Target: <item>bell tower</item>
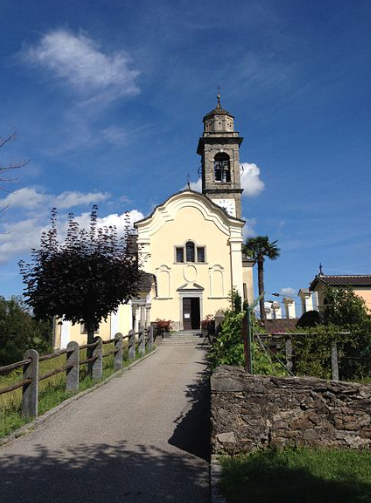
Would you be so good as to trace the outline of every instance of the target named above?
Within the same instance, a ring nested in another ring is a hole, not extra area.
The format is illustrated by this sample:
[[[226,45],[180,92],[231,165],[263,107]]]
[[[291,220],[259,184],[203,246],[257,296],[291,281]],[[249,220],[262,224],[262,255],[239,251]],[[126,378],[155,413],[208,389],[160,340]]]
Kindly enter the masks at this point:
[[[202,169],[202,193],[209,197],[212,201],[225,209],[230,216],[242,219],[241,196],[243,189],[241,188],[240,173],[239,149],[243,139],[238,132],[234,131],[234,118],[229,112],[222,108],[220,101],[220,95],[218,92],[217,99],[217,106],[203,118],[204,128],[203,134],[199,140],[197,152],[201,157]]]

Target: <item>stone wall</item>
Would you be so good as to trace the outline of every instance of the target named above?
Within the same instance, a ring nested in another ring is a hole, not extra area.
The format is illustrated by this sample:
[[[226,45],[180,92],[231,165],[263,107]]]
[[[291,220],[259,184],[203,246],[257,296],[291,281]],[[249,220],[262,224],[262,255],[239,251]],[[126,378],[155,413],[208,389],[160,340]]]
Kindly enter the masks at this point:
[[[249,452],[261,447],[297,445],[366,448],[371,448],[371,386],[312,378],[257,376],[248,374],[239,367],[221,366],[212,374],[211,385],[212,449],[214,454],[225,452],[231,454],[242,452]]]

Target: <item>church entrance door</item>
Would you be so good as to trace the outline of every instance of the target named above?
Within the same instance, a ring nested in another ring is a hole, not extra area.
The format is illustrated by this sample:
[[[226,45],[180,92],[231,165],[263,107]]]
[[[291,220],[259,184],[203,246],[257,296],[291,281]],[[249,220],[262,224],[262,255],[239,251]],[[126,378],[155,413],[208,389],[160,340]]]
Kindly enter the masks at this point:
[[[200,329],[200,299],[197,297],[183,297],[183,326],[184,330]]]

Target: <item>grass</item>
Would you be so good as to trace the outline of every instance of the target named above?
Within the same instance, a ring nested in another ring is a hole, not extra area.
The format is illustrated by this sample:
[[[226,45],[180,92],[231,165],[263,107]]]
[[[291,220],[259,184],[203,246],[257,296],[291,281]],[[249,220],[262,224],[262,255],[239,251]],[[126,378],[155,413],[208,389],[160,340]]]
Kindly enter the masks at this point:
[[[249,455],[241,455],[233,457],[221,456],[222,473],[221,490],[229,503],[367,503],[371,502],[371,450],[353,450],[297,448],[293,449],[258,451]]]
[[[63,372],[39,382],[39,416],[76,394],[89,388],[108,377],[115,372],[113,365],[113,354],[103,358],[103,371],[101,380],[92,380],[87,373],[87,364],[80,366],[80,379],[78,391],[66,391],[65,387],[66,381],[65,372]],[[33,419],[24,419],[21,414],[22,392],[21,388],[8,393],[0,395],[0,439],[31,421]],[[63,355],[53,359],[40,362],[39,376],[59,367],[64,367],[67,357]],[[18,369],[7,376],[0,376],[0,388],[4,388],[22,380],[22,370]],[[127,348],[124,348],[123,355],[123,369],[128,366],[133,362],[128,360],[128,355]],[[114,347],[111,343],[103,346],[104,354],[108,352]],[[80,350],[80,360],[86,359],[86,350]],[[137,351],[135,360],[142,358]],[[148,349],[145,354],[149,354]]]

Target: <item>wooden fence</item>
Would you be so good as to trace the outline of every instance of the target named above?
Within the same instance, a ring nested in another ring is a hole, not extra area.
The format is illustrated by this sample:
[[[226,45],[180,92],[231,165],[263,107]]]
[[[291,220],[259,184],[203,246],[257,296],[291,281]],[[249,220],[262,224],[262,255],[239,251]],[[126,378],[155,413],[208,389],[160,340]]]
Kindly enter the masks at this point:
[[[293,338],[307,337],[308,333],[302,332],[304,333],[295,332],[291,333],[281,332],[277,332],[271,335],[261,334],[256,334],[259,341],[259,338],[269,352],[274,356],[275,349],[280,348],[284,345],[284,351],[286,362],[285,366],[288,372],[291,374],[293,373],[293,362],[294,358],[293,351]],[[332,341],[330,350],[331,352],[331,375],[333,380],[339,380],[339,366],[338,351],[336,341]],[[349,335],[349,332],[339,332],[337,336],[345,336]]]
[[[46,355],[40,356],[36,350],[30,349],[25,352],[23,360],[0,368],[0,374],[7,374],[18,368],[23,368],[23,380],[0,390],[0,395],[22,388],[22,417],[27,418],[38,416],[38,383],[60,373],[66,372],[66,390],[75,391],[79,389],[79,370],[81,365],[88,364],[90,369],[92,378],[96,380],[102,378],[103,366],[103,358],[113,355],[114,359],[114,370],[121,370],[123,362],[123,341],[128,339],[128,361],[135,359],[137,349],[140,356],[145,354],[146,349],[153,350],[153,327],[140,328],[137,333],[132,330],[125,336],[118,332],[113,339],[102,341],[101,337],[95,337],[94,342],[90,344],[80,345],[76,342],[72,341],[68,344],[66,349],[62,349]],[[56,358],[62,355],[66,355],[66,364],[41,375],[39,371],[39,362]],[[79,352],[84,349],[88,349],[88,358],[81,360]],[[113,349],[105,353],[103,351],[103,345],[114,343]]]

